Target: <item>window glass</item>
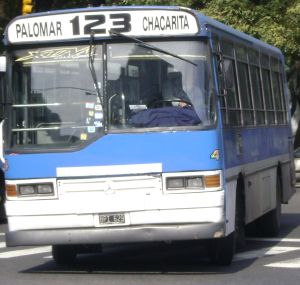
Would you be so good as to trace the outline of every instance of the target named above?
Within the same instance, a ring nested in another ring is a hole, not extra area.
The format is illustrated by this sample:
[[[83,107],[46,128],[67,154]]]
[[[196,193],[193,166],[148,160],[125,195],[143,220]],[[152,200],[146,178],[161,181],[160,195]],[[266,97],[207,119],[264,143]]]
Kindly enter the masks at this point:
[[[235,52],[236,50],[236,55],[237,59],[243,61],[247,61],[247,49],[242,47],[236,47]]]
[[[261,54],[260,59],[261,61],[261,65],[265,68],[269,69],[269,56],[265,55],[266,54]]]
[[[226,41],[222,41],[221,44],[221,53],[222,51],[223,55],[233,57],[234,55],[234,46],[232,42]]]
[[[250,67],[250,71],[252,87],[253,96],[256,115],[256,121],[258,125],[266,124],[265,123],[265,118],[264,105],[262,91],[261,83],[260,78],[259,67],[251,65]]]
[[[212,46],[213,52],[218,52],[219,50],[218,41],[219,43],[218,36],[215,34],[213,34],[212,39]]]
[[[276,114],[277,118],[277,122],[280,124],[284,123],[285,111],[284,113],[283,102],[283,95],[281,91],[280,80],[280,74],[277,72],[273,71],[271,72],[272,78],[272,88],[274,97]]]
[[[275,58],[271,58],[271,69],[274,71],[278,72],[280,71],[279,68],[279,60]]]
[[[258,65],[259,65],[259,54],[258,52],[251,49],[249,49],[248,52],[249,59],[249,63],[253,65],[253,64]]]
[[[130,43],[107,44],[107,85],[109,130],[162,127],[199,126],[211,126],[214,122],[214,107],[211,89],[211,78],[210,67],[208,63],[207,46],[204,42],[192,41],[163,41],[149,43],[153,48],[142,44]],[[158,52],[155,48],[163,50]]]
[[[237,89],[237,79],[235,70],[234,65],[234,60],[226,58],[224,58],[223,63],[224,67],[225,79],[226,91],[227,93],[225,97],[227,107],[228,115],[227,124],[236,126],[241,124],[241,117],[240,104]]]
[[[12,135],[12,147],[29,148],[60,148],[76,146],[94,138],[102,129],[102,119],[97,118],[103,115],[89,67],[89,46],[71,46],[56,48],[43,48],[17,51],[14,53],[13,76]],[[101,88],[102,72],[101,68],[102,47],[95,47],[94,54],[95,65],[97,65],[98,83]]]
[[[273,124],[275,123],[274,106],[272,97],[271,88],[270,74],[269,70],[265,69],[262,69],[262,79],[264,95],[266,107],[267,115],[267,119],[269,124]]]
[[[254,124],[254,118],[252,104],[250,89],[250,84],[248,70],[248,65],[244,63],[240,62],[239,61],[237,65],[238,67],[238,77],[239,81],[240,93],[242,104],[244,123],[246,125],[250,125]]]

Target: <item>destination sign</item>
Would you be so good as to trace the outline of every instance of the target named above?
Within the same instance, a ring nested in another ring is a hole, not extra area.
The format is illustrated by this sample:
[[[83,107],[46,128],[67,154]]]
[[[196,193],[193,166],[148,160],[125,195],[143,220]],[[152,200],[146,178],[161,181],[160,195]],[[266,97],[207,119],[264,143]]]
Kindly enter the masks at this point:
[[[181,35],[195,35],[198,31],[197,21],[194,15],[186,11],[178,10],[136,10],[130,11],[126,10],[122,11],[93,10],[75,13],[69,13],[18,18],[9,25],[7,31],[7,35],[9,43],[23,43],[81,39],[89,38],[92,32],[95,36],[106,37],[110,36],[110,31],[114,31],[128,35],[137,36]]]

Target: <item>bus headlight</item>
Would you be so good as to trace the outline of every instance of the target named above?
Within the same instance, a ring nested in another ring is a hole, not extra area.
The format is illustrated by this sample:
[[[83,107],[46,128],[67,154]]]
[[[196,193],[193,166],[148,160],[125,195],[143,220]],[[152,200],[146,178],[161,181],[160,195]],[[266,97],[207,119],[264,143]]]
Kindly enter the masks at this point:
[[[210,171],[204,172],[192,173],[194,172],[178,173],[168,173],[164,174],[164,189],[170,193],[179,193],[180,191],[189,192],[194,192],[200,190],[221,190],[221,171]]]
[[[42,185],[37,185],[37,194],[53,194],[53,188],[52,184],[40,184]]]
[[[51,183],[46,183],[44,184],[28,184],[18,185],[18,192],[19,196],[25,196],[44,195],[54,195],[54,191],[53,186]]]
[[[192,177],[186,176],[188,177],[168,177],[166,180],[167,190],[180,189],[200,189],[204,188],[203,183],[203,179],[201,176],[197,177]]]
[[[203,178],[201,177],[187,177],[186,180],[186,184],[187,188],[203,188]]]
[[[185,185],[184,181],[185,182],[183,177],[169,177],[171,178],[167,178],[166,183],[167,181],[167,189],[179,189],[184,188],[184,183]]]
[[[34,195],[35,193],[35,189],[34,185],[20,185],[19,188],[19,194],[22,195]]]

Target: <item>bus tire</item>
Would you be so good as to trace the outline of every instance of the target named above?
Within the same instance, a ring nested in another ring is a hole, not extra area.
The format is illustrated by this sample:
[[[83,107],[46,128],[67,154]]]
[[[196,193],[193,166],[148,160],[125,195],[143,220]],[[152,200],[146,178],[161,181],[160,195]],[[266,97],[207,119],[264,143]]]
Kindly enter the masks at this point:
[[[263,215],[262,217],[258,219],[257,224],[258,229],[261,235],[265,236],[274,237],[278,235],[280,231],[281,210],[281,182],[280,177],[281,176],[277,175],[276,188],[276,207],[272,210]]]
[[[76,252],[72,246],[73,245],[53,245],[52,248],[52,254],[53,258],[57,265],[69,265],[74,263],[76,259]]]
[[[243,190],[243,184],[241,179],[239,178],[236,192],[235,213],[235,228],[233,232],[226,237],[218,239],[212,240],[210,249],[211,259],[212,263],[218,265],[230,265],[234,256],[236,249],[240,250],[245,247],[246,240],[245,235],[246,237],[245,230],[245,208]]]
[[[5,203],[5,180],[3,172],[0,169],[0,223],[5,223],[6,221]]]
[[[246,243],[246,236],[245,215],[245,204],[243,188],[241,181],[241,180],[238,183],[238,185],[236,193],[236,198],[235,227],[235,238],[236,248],[238,251],[243,249],[245,247]]]
[[[213,239],[210,244],[210,256],[211,262],[215,265],[224,265],[222,266],[230,265],[232,261],[235,251],[235,233],[233,232],[227,236],[223,238]]]
[[[6,223],[6,219],[5,204],[5,197],[1,195],[0,196],[0,223]]]

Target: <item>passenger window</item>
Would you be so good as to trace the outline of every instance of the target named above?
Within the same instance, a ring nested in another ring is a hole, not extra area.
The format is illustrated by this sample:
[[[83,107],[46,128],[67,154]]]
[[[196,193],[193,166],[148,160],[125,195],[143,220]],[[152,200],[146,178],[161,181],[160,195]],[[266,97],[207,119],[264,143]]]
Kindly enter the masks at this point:
[[[267,117],[267,120],[268,124],[275,124],[275,115],[274,104],[272,95],[271,82],[270,71],[270,67],[269,56],[264,54],[261,54],[260,58],[260,62],[262,67],[262,78],[263,90],[265,101]]]
[[[227,94],[226,95],[227,108],[228,112],[228,124],[231,125],[241,125],[240,103],[239,100],[238,96],[237,87],[236,74],[234,66],[234,61],[230,59],[224,59],[224,64],[225,82]]]
[[[224,89],[226,90],[226,94],[223,99],[224,105],[223,115],[224,119],[223,120],[225,125],[232,126],[237,126],[241,125],[241,116],[240,101],[238,96],[237,77],[234,61],[234,47],[233,43],[227,40],[223,40],[220,47],[223,55],[223,59],[222,68],[224,79]]]
[[[254,124],[254,120],[253,109],[250,90],[250,83],[249,79],[248,66],[247,64],[242,62],[238,62],[237,64],[238,70],[238,77],[239,81],[240,93],[242,104],[244,123],[246,125],[252,125]]]
[[[274,107],[271,90],[270,71],[266,69],[262,69],[262,77],[264,96],[266,105],[267,119],[269,124],[275,124]]]
[[[252,89],[254,101],[254,106],[256,114],[256,119],[257,125],[264,125],[265,123],[265,114],[263,98],[262,93],[262,88],[260,78],[260,74],[259,67],[252,65],[250,67],[251,82],[252,84]]]
[[[277,60],[277,65],[275,62],[275,65],[272,64],[271,78],[272,82],[272,90],[274,98],[277,122],[278,124],[282,124],[285,123],[285,114],[283,98],[283,91],[281,87],[280,77],[278,61]],[[276,59],[272,60],[275,61],[275,60]]]

